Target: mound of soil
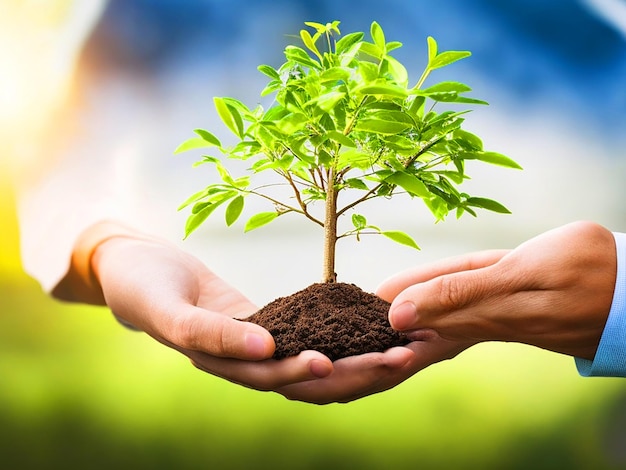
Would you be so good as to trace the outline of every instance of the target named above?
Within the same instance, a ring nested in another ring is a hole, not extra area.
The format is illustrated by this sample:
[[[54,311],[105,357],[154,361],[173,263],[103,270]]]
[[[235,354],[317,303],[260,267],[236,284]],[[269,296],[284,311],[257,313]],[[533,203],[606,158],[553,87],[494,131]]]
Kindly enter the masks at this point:
[[[295,355],[304,350],[317,350],[329,357],[332,361],[345,357],[371,352],[381,352],[391,347],[409,343],[405,336],[392,329],[388,322],[388,312],[390,304],[373,294],[364,291],[353,284],[341,283],[317,283],[289,296],[278,298],[244,320],[258,324],[268,330],[274,338],[276,345],[274,358],[279,359]]]

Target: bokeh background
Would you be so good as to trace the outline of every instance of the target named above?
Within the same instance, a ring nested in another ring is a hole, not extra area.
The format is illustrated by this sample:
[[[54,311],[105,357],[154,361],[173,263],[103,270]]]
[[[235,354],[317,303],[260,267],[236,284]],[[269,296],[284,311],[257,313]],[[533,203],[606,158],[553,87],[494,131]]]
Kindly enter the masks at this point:
[[[463,468],[610,469],[626,467],[626,382],[619,379],[579,378],[571,358],[516,344],[484,344],[426,370],[392,390],[348,404],[319,406],[287,401],[278,395],[249,390],[196,371],[184,358],[147,337],[121,328],[104,309],[53,301],[21,268],[17,209],[22,188],[33,181],[44,181],[59,168],[88,165],[96,171],[113,158],[116,177],[127,183],[125,199],[143,226],[164,234],[206,261],[209,266],[261,305],[318,280],[321,235],[301,220],[281,220],[244,236],[238,228],[225,229],[217,218],[182,243],[182,229],[186,215],[175,210],[184,198],[210,182],[212,175],[191,167],[194,155],[172,156],[172,150],[198,127],[210,128],[227,141],[212,106],[212,96],[235,96],[253,106],[265,82],[256,65],[282,63],[282,50],[306,21],[341,21],[342,32],[367,31],[372,20],[380,22],[389,38],[405,43],[396,55],[416,77],[426,61],[425,36],[434,35],[442,49],[471,50],[474,55],[435,78],[464,81],[474,88],[473,95],[491,103],[469,114],[466,127],[483,137],[487,148],[510,155],[525,168],[520,172],[498,168],[469,168],[468,193],[495,198],[511,208],[512,216],[488,214],[438,224],[416,203],[396,206],[374,203],[365,214],[379,227],[409,231],[423,248],[419,253],[377,238],[339,245],[339,277],[371,291],[385,277],[402,268],[454,254],[495,247],[510,248],[543,231],[579,219],[595,220],[616,231],[626,231],[625,186],[626,162],[626,3],[622,0],[470,0],[228,0],[119,0],[82,2],[63,0],[2,0],[0,15],[0,468],[268,468],[310,469]]]

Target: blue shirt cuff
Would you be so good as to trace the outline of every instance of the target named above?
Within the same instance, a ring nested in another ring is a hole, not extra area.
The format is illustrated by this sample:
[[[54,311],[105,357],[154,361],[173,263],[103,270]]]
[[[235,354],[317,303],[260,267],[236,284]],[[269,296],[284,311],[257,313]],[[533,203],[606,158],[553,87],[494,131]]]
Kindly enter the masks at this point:
[[[612,303],[605,327],[603,331],[599,345],[593,361],[575,357],[576,366],[580,375],[587,377],[593,376],[608,377],[626,377],[626,233],[614,233],[617,256],[617,272],[616,281]]]

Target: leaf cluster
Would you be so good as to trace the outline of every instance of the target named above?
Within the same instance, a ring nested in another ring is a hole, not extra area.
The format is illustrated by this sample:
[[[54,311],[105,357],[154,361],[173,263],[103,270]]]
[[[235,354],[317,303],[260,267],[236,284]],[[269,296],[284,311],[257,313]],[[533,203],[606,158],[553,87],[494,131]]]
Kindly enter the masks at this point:
[[[367,233],[381,233],[398,242],[418,248],[412,238],[403,232],[381,230],[367,222],[364,216],[353,211],[355,207],[371,199],[405,193],[424,202],[438,222],[454,211],[459,218],[464,212],[476,216],[476,208],[508,214],[507,208],[492,199],[470,196],[457,188],[466,178],[466,161],[473,160],[513,168],[521,167],[507,156],[484,149],[481,138],[461,128],[468,109],[457,108],[488,103],[467,95],[472,88],[458,81],[439,82],[425,88],[424,84],[432,72],[471,55],[466,51],[439,51],[435,38],[427,37],[428,61],[419,79],[412,84],[405,66],[391,54],[403,44],[388,40],[380,24],[372,22],[368,39],[362,31],[341,36],[338,21],[325,24],[307,22],[299,37],[299,44],[288,45],[284,51],[286,61],[278,68],[263,64],[257,69],[269,79],[260,96],[275,95],[274,103],[267,109],[259,105],[252,109],[237,99],[229,97],[214,97],[215,107],[222,121],[238,139],[235,145],[225,146],[209,130],[195,129],[195,136],[182,143],[175,153],[201,148],[213,148],[222,156],[204,155],[197,164],[213,164],[220,179],[188,198],[180,208],[192,206],[185,231],[187,237],[219,207],[225,205],[226,225],[231,225],[242,215],[246,198],[252,195],[264,198],[273,206],[272,210],[252,215],[245,224],[246,231],[258,228],[287,213],[299,213],[322,227],[325,222],[310,211],[312,203],[326,200],[330,191],[347,194],[333,216],[338,217],[352,210],[352,228],[337,237],[358,236]],[[266,186],[255,187],[252,183],[253,175],[272,171],[290,190],[291,197],[286,200],[277,200]],[[233,177],[224,164],[225,158],[249,161],[249,175]]]

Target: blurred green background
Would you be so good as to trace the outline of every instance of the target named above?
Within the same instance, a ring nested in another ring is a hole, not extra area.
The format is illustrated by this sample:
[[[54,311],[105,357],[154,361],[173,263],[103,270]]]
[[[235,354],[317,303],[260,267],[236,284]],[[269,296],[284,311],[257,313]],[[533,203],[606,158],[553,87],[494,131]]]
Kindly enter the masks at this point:
[[[392,469],[626,469],[626,380],[579,377],[572,358],[516,344],[483,344],[422,372],[392,390],[351,403],[317,406],[289,401],[276,394],[253,391],[195,370],[183,356],[142,335],[120,327],[106,309],[55,302],[21,270],[14,193],[7,162],[32,153],[35,158],[18,161],[30,170],[49,163],[49,149],[59,150],[46,132],[43,108],[55,106],[54,77],[38,69],[45,58],[39,43],[26,41],[29,32],[45,33],[72,1],[56,1],[50,12],[35,0],[4,0],[0,8],[30,6],[24,22],[0,22],[0,65],[13,64],[16,74],[0,73],[0,468],[13,469],[249,469]],[[98,29],[90,92],[101,97],[87,117],[54,121],[69,135],[91,124],[90,151],[107,157],[115,143],[101,136],[123,136],[147,163],[136,167],[147,178],[156,221],[171,217],[177,204],[204,181],[186,161],[174,160],[170,152],[197,125],[205,125],[212,95],[245,93],[256,96],[258,79],[242,71],[273,60],[280,51],[270,38],[299,27],[302,20],[345,20],[347,30],[366,27],[373,18],[403,41],[432,32],[452,45],[464,44],[475,53],[477,68],[459,69],[493,107],[472,121],[491,148],[508,154],[525,168],[513,176],[494,170],[479,174],[471,182],[480,194],[503,201],[514,213],[507,219],[482,214],[478,219],[430,226],[401,217],[384,207],[377,214],[386,225],[413,233],[425,250],[418,255],[382,242],[368,240],[339,254],[339,267],[345,278],[370,289],[386,275],[413,264],[456,253],[499,246],[511,247],[531,236],[572,220],[588,218],[625,232],[623,122],[626,99],[622,80],[626,59],[623,37],[580,6],[592,1],[430,1],[386,1],[362,0],[358,16],[349,1],[234,0],[220,1],[111,0],[107,18],[121,30]],[[317,266],[308,231],[279,225],[259,235],[210,227],[185,246],[206,258],[228,281],[234,281],[259,304],[316,280]],[[254,243],[283,251],[270,276],[249,254]],[[114,94],[127,77],[141,90]],[[234,75],[213,75],[214,65],[236,67]],[[185,213],[172,223],[174,238],[179,237]],[[183,37],[192,43],[195,54],[181,54]],[[406,48],[409,56],[424,53],[418,41]],[[138,6],[155,16],[128,15]],[[238,47],[223,40],[230,33],[239,38]],[[206,244],[207,234],[221,237],[219,244]],[[296,271],[290,264],[295,255],[303,258]]]

